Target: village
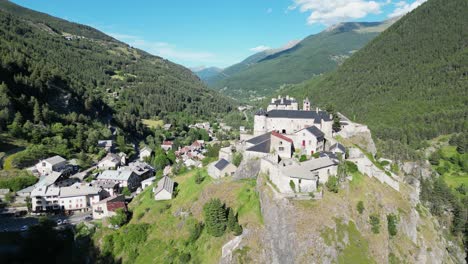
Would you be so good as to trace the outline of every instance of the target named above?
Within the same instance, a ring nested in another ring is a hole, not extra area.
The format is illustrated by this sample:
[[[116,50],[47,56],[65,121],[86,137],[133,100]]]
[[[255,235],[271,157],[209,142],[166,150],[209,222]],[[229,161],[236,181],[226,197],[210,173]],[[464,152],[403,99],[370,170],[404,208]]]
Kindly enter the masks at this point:
[[[239,127],[239,136],[237,140],[231,140],[229,145],[220,146],[215,159],[210,164],[204,164],[207,159],[207,147],[218,141],[209,122],[196,123],[188,127],[207,131],[211,142],[203,140],[194,140],[192,144],[174,149],[174,141],[163,140],[159,148],[165,152],[173,151],[176,159],[173,165],[167,165],[158,172],[149,162],[154,155],[154,150],[147,146],[139,147],[137,156],[130,160],[125,152],[117,151],[114,140],[98,140],[98,147],[103,149],[107,153],[101,160],[90,167],[80,171],[75,160],[67,160],[59,156],[54,156],[41,160],[27,170],[39,178],[38,182],[15,193],[17,202],[30,203],[28,210],[33,215],[83,215],[85,220],[97,220],[115,216],[117,211],[127,212],[127,204],[136,196],[149,187],[156,202],[173,199],[177,184],[173,170],[175,165],[190,169],[207,167],[207,173],[215,180],[234,176],[239,170],[253,178],[259,173],[267,175],[269,184],[278,194],[295,199],[320,199],[323,194],[323,186],[328,182],[330,177],[336,177],[339,173],[339,167],[347,158],[356,163],[360,170],[379,179],[398,191],[398,182],[381,170],[377,168],[356,148],[348,149],[338,141],[337,137],[347,137],[368,128],[348,121],[342,121],[339,134],[333,129],[334,117],[330,113],[318,108],[312,109],[309,99],[304,99],[301,110],[295,98],[287,96],[272,99],[266,110],[261,109],[255,112],[253,130],[250,131],[243,126]],[[7,208],[2,214],[18,213],[18,208]],[[231,131],[232,127],[220,123],[220,130]],[[253,162],[258,165],[252,170],[242,168]],[[165,124],[162,128],[168,132],[171,128],[171,124]],[[57,224],[64,224],[67,220],[58,218]],[[8,193],[8,189],[1,192]]]

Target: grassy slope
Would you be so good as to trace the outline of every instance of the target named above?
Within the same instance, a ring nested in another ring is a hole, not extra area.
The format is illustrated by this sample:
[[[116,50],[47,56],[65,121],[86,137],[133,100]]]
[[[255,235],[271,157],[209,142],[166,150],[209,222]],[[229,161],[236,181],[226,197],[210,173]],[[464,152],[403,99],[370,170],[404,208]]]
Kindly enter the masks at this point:
[[[259,201],[255,189],[255,180],[235,181],[227,179],[215,183],[208,175],[200,186],[194,182],[194,171],[175,178],[180,190],[176,198],[169,201],[154,201],[149,188],[135,198],[129,206],[133,213],[133,218],[128,225],[146,223],[150,224],[147,241],[140,247],[138,256],[134,263],[164,263],[170,256],[171,250],[175,248],[181,252],[190,252],[192,261],[206,263],[217,263],[220,259],[222,246],[233,237],[230,233],[218,238],[210,236],[204,231],[196,242],[192,244],[184,243],[188,239],[190,226],[197,221],[203,221],[202,210],[204,204],[211,198],[218,197],[230,207],[234,208],[238,213],[239,221],[244,228],[259,228],[262,224]],[[176,216],[175,213],[181,211],[190,212],[189,216],[185,218]],[[125,251],[119,255],[125,262],[129,261],[128,256]],[[112,232],[108,230],[94,238],[98,241],[105,233]]]

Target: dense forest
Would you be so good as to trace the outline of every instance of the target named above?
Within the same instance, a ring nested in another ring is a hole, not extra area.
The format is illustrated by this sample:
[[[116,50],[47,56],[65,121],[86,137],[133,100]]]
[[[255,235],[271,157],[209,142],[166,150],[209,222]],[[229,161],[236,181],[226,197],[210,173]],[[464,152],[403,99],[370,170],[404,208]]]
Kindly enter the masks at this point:
[[[420,148],[423,140],[446,134],[467,130],[468,98],[468,48],[467,44],[468,34],[468,17],[466,13],[468,2],[464,0],[430,0],[401,19],[355,54],[333,73],[310,81],[287,90],[298,97],[307,96],[316,104],[334,103],[338,110],[354,120],[367,124],[377,138],[385,140],[388,144],[382,144],[383,150],[388,154],[395,153],[393,157],[406,158],[412,155],[410,149]]]
[[[202,82],[189,70],[162,58],[151,55],[120,42],[90,27],[73,23],[24,8],[7,1],[1,0],[0,8],[0,132],[8,130],[12,136],[26,139],[35,144],[46,146],[44,155],[51,152],[66,156],[71,152],[93,152],[98,139],[109,138],[114,132],[109,125],[133,136],[144,136],[146,127],[141,122],[142,118],[162,119],[168,122],[182,115],[184,122],[192,122],[198,119],[216,118],[235,109],[232,101],[206,88]],[[47,146],[58,148],[53,150]]]
[[[225,69],[217,75],[205,80],[209,86],[237,99],[245,100],[270,95],[284,84],[295,84],[311,78],[313,76],[328,72],[333,70],[356,51],[362,47],[394,22],[392,20],[382,22],[352,22],[339,24],[320,33],[309,36],[293,46],[285,49],[269,50],[252,55],[242,62]]]

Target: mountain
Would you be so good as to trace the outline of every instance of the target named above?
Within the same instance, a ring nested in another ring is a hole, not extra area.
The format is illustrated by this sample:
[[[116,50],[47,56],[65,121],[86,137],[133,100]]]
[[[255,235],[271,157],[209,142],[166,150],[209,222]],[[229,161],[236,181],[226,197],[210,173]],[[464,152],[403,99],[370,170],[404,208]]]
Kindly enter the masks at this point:
[[[209,79],[218,74],[222,71],[222,69],[217,67],[206,67],[208,68],[203,67],[199,67],[199,68],[190,69],[202,80],[206,80]]]
[[[423,146],[423,140],[433,138],[439,135],[467,130],[468,103],[467,99],[468,83],[468,48],[467,44],[468,34],[468,20],[466,16],[468,2],[464,0],[430,0],[402,18],[346,61],[333,73],[319,78],[315,78],[293,88],[284,89],[282,93],[290,93],[299,97],[309,96],[312,101],[320,105],[334,104],[336,109],[350,118],[368,125],[376,137],[386,141],[384,152],[393,153],[395,158],[402,159],[407,158],[411,149],[416,149]]]
[[[69,123],[73,116],[81,117],[88,122],[94,121],[111,122],[129,131],[141,131],[144,126],[140,123],[141,118],[164,118],[185,113],[189,118],[208,117],[230,111],[233,107],[232,101],[209,89],[188,69],[162,58],[131,47],[91,27],[74,23],[21,7],[8,1],[0,0],[0,84],[4,83],[0,92],[0,102],[2,111],[0,115],[0,130],[5,130],[7,125],[12,122],[16,112],[22,115],[22,122],[28,120],[33,121],[36,109],[36,123],[42,122],[46,125],[56,122]]]
[[[332,27],[318,34],[310,36],[298,42],[293,42],[281,49],[264,51],[253,55],[240,63],[227,68],[214,77],[205,81],[210,87],[220,91],[225,94],[241,100],[270,95],[284,84],[292,84],[299,83],[312,77],[333,70],[354,52],[362,47],[395,21],[393,20],[382,22],[362,22],[342,23]]]

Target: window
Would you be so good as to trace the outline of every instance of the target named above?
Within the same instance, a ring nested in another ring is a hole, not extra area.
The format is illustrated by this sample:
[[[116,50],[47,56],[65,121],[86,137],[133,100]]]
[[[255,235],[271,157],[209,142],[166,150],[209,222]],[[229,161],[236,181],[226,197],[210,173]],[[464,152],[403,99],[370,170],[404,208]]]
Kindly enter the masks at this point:
[[[311,139],[310,141],[309,139],[309,145],[313,144],[312,143]]]
[[[284,147],[279,147],[279,151],[284,151]]]

